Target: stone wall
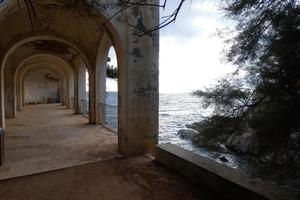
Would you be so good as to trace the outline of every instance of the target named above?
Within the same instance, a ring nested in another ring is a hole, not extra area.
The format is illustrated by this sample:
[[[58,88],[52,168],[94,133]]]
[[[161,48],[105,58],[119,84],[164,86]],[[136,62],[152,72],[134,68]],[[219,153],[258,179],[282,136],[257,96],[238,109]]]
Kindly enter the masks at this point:
[[[37,71],[31,72],[26,76],[25,81],[25,103],[28,104],[53,103],[58,103],[59,101],[59,78],[56,74],[51,71],[47,69],[42,69]]]

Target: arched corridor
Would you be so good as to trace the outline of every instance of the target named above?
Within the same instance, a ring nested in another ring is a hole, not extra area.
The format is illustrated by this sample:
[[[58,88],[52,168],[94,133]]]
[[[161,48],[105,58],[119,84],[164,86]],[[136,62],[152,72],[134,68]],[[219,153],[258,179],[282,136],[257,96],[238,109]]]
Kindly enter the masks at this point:
[[[6,150],[6,160],[3,166],[0,167],[0,180],[3,179],[58,169],[103,160],[110,159],[120,156],[117,152],[117,135],[109,130],[104,128],[99,125],[89,125],[87,118],[80,115],[74,115],[72,110],[58,104],[40,104],[36,105],[30,105],[23,108],[19,113],[17,118],[7,119],[7,125]]]
[[[125,5],[108,3],[101,3],[91,7],[85,4],[73,5],[73,1],[34,1],[34,19],[30,20],[31,11],[27,10],[26,3],[12,0],[0,3],[0,28],[0,55],[1,73],[0,124],[2,128],[6,127],[8,119],[17,117],[20,111],[28,104],[55,102],[59,95],[59,102],[67,108],[72,109],[74,113],[88,115],[89,124],[100,124],[105,125],[101,105],[105,103],[105,92],[106,72],[109,48],[114,47],[118,64],[118,93],[118,152],[127,156],[143,154],[152,151],[157,143],[158,125],[158,32],[154,32],[143,37],[132,34],[141,32],[140,27],[154,27],[158,21],[158,9],[151,9],[147,7],[142,7],[136,10],[137,15],[133,15],[128,9],[122,13],[126,20],[110,17]],[[50,70],[57,76],[48,78],[59,81],[59,87],[58,96],[47,96],[43,89],[48,87],[41,87],[37,89],[28,89],[26,80],[28,73],[41,69]],[[30,97],[38,91],[37,97]],[[88,72],[88,80],[86,80],[86,72]],[[85,86],[88,85],[88,94]]]
[[[173,199],[179,192],[174,195],[172,191],[183,191],[187,195],[191,189],[176,183],[182,181],[153,163],[153,158],[143,154],[153,153],[158,140],[158,77],[159,31],[154,31],[142,37],[137,36],[156,26],[159,22],[159,8],[144,6],[124,10],[119,16],[113,17],[128,4],[115,1],[90,1],[98,4],[91,6],[83,1],[51,0],[34,1],[28,10],[28,1],[7,0],[0,2],[0,111],[0,125],[5,131],[4,163],[0,168],[0,179],[25,175],[26,184],[19,182],[22,178],[0,180],[0,198],[9,199],[27,199],[40,199],[44,189],[50,190],[52,182],[31,182],[30,177],[38,177],[53,170],[63,176],[51,175],[54,184],[57,180],[62,192],[53,187],[55,196],[49,195],[50,199],[75,199],[109,199],[110,195],[115,192],[112,188],[117,187],[116,198],[126,196],[125,199],[138,199],[151,197],[156,187],[157,178],[162,177],[167,181],[162,184],[161,191],[167,190],[164,195]],[[108,55],[110,47],[114,47],[118,67],[117,74],[117,134],[105,128],[104,112],[101,106],[106,103],[106,83]],[[13,187],[12,193],[4,192],[12,179],[17,181],[16,185],[25,185],[20,189]],[[95,172],[91,164],[81,164],[103,160]],[[86,194],[72,195],[73,191],[82,191]],[[68,169],[60,169],[70,167],[71,172],[70,176],[66,175]],[[142,182],[148,182],[152,187],[144,186]],[[61,186],[72,185],[71,190]],[[169,184],[176,186],[168,190]],[[25,195],[17,195],[23,190]],[[139,157],[129,158],[137,155],[145,155]],[[163,193],[157,192],[157,198]],[[81,166],[85,169],[77,171]],[[100,192],[103,187],[106,192]],[[41,186],[41,190],[34,187]],[[72,186],[73,180],[77,182]]]

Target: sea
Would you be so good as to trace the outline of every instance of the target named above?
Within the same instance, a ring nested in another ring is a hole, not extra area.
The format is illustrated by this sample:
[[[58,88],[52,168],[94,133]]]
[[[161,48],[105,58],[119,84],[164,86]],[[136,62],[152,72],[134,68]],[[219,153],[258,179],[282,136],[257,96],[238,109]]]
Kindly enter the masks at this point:
[[[171,143],[210,159],[211,159],[235,169],[247,165],[247,161],[235,155],[228,153],[222,153],[208,150],[200,147],[192,143],[191,140],[186,139],[182,139],[178,133],[179,130],[187,128],[186,125],[201,121],[202,118],[208,114],[204,111],[201,106],[201,99],[189,93],[171,94],[163,94],[163,93],[159,95],[159,143]],[[107,92],[106,101],[107,106],[106,113],[106,117],[108,126],[117,129],[117,92]],[[223,162],[217,158],[224,156],[227,158],[228,162]]]
[[[247,174],[257,177],[256,171],[257,165],[245,157],[241,157],[237,155],[229,153],[223,153],[209,150],[198,146],[192,143],[192,141],[187,139],[182,139],[178,133],[179,130],[187,128],[186,125],[201,121],[203,117],[209,115],[210,113],[202,109],[201,105],[202,103],[200,98],[188,93],[183,93],[179,94],[159,94],[159,143],[171,143],[180,146],[180,147],[227,166],[234,169],[245,172]],[[108,92],[106,100],[109,105],[107,111],[107,122],[110,126],[116,128],[113,130],[117,130],[117,92]],[[287,179],[285,183],[281,183],[283,187],[295,189],[299,192],[299,179]],[[223,156],[227,158],[228,162],[222,162],[219,158]],[[263,175],[264,179],[277,181],[272,177],[266,177]]]

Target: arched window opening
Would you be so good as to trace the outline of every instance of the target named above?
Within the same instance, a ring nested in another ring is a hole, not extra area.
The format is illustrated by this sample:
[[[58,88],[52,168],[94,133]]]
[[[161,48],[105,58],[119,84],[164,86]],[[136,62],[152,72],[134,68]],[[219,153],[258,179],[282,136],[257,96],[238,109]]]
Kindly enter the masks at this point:
[[[118,67],[116,53],[114,47],[111,47],[109,50],[107,62],[106,81],[106,85],[105,114],[106,125],[113,130],[117,132],[118,126],[118,78],[117,73]]]

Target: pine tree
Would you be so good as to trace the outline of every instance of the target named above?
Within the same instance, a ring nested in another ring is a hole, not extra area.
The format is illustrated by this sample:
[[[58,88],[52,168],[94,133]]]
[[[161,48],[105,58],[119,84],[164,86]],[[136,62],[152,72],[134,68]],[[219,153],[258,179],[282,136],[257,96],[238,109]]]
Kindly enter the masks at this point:
[[[285,152],[285,158],[288,163],[294,162],[299,153],[300,140],[295,140],[294,136],[300,132],[300,0],[227,0],[224,4],[224,8],[228,17],[236,22],[235,31],[237,32],[236,36],[229,41],[229,49],[226,53],[227,60],[237,66],[236,72],[224,78],[214,87],[193,93],[203,99],[205,108],[210,107],[214,108],[214,112],[212,116],[206,118],[200,123],[199,130],[206,138],[212,138],[217,137],[221,134],[243,133],[249,129],[254,130],[259,139],[260,147],[260,155],[265,154],[269,154],[273,155],[271,161],[275,161],[279,152]],[[243,77],[239,76],[239,72],[243,72]]]

